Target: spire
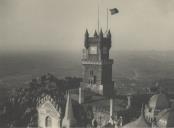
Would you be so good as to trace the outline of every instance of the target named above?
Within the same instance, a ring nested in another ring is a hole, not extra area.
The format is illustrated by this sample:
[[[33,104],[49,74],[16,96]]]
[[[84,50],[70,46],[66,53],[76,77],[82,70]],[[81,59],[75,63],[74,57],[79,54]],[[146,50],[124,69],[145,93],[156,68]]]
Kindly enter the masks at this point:
[[[109,29],[107,35],[108,41],[108,45],[110,49],[111,47],[111,41],[112,43],[111,38],[111,33]]]
[[[103,38],[103,33],[101,28],[99,36],[102,38]]]
[[[85,37],[89,37],[89,34],[87,29],[86,28]]]
[[[89,34],[87,28],[85,34],[84,46],[87,48],[88,48],[88,42]]]
[[[70,128],[71,126],[75,124],[76,121],[75,120],[72,106],[71,99],[69,95],[69,93],[68,91],[66,106],[65,110],[65,114],[62,124],[62,126],[66,128]]]
[[[66,116],[67,119],[71,119],[74,118],[73,110],[70,96],[69,95],[69,91],[68,93],[67,100],[66,104],[65,115],[64,119]]]
[[[94,36],[95,37],[99,36],[98,35],[96,30],[95,29]]]
[[[111,38],[111,34],[110,29],[107,34],[107,37],[110,38]]]

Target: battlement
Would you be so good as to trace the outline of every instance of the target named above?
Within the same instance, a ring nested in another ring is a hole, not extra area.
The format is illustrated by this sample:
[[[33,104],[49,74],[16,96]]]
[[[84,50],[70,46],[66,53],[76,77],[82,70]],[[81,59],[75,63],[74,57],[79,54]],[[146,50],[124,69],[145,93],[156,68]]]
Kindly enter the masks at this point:
[[[108,47],[109,49],[111,46],[111,35],[110,30],[105,33],[103,33],[101,29],[100,33],[98,33],[95,31],[93,36],[90,36],[88,32],[88,30],[86,30],[85,34],[85,38],[84,45],[86,49],[87,47],[88,49],[89,45],[97,44],[102,47],[102,45],[104,45]]]
[[[109,30],[104,33],[103,34],[102,28],[99,33],[95,30],[93,35],[91,36],[86,28],[85,36],[88,37],[99,38],[100,37],[107,38],[111,38],[111,34],[110,30]]]

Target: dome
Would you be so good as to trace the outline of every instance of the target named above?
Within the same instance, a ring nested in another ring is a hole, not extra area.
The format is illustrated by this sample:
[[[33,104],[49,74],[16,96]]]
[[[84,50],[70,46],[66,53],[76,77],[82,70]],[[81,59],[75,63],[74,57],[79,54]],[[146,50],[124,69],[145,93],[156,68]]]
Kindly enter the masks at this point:
[[[160,93],[160,94],[153,95],[150,99],[149,102],[149,106],[151,109],[158,110],[162,110],[166,108],[169,108],[169,100],[165,94]]]
[[[162,111],[161,111],[158,116],[157,119],[157,124],[159,127],[160,128],[170,127],[174,127],[174,109],[166,109]]]

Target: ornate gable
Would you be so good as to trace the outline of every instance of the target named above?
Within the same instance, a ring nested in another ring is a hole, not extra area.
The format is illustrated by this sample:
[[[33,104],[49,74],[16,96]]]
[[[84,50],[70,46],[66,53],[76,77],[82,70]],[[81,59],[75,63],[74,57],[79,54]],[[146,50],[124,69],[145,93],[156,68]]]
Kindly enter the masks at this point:
[[[47,127],[60,128],[61,126],[61,121],[62,109],[60,105],[61,104],[56,103],[56,101],[55,101],[48,95],[47,95],[43,97],[38,99],[37,109],[38,111],[38,127],[47,128]]]
[[[59,113],[58,109],[54,107],[52,103],[49,101],[47,101],[41,105],[39,109],[40,113],[43,114],[47,114],[51,116],[56,118],[60,118],[61,113]]]

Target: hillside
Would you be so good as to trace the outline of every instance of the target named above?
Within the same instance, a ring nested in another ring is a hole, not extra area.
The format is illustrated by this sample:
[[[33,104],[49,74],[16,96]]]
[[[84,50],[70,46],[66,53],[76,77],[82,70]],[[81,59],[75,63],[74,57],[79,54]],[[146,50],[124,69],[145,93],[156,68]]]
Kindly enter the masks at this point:
[[[81,53],[79,52],[71,53],[73,52],[66,52],[66,54],[61,52],[44,52],[42,53],[26,53],[0,54],[0,90],[4,92],[10,89],[23,86],[27,86],[27,83],[31,81],[31,79],[49,72],[50,73],[59,78],[63,78],[67,76],[74,76],[81,77],[82,73],[81,58]],[[168,51],[164,52],[160,51],[111,51],[111,56],[114,60],[113,69],[113,77],[114,81],[118,81],[120,79],[126,79],[141,80],[147,85],[155,80],[167,78],[174,78],[174,60],[173,51]],[[3,93],[3,98],[5,95]]]

